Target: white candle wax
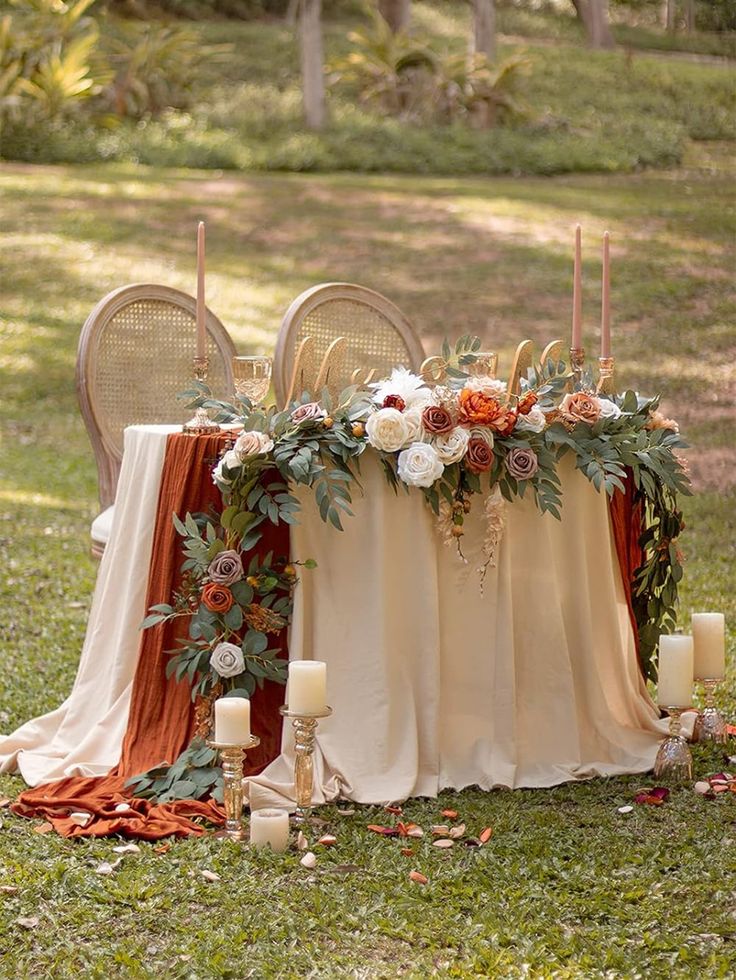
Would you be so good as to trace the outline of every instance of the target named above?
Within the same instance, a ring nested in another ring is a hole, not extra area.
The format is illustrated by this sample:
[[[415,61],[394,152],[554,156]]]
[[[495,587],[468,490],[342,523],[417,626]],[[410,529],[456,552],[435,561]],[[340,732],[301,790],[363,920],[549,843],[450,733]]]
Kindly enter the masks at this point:
[[[321,713],[326,708],[326,663],[319,661],[302,660],[289,662],[288,689],[288,705],[291,712],[308,715]]]
[[[581,266],[582,262],[581,253],[581,226],[577,224],[575,232],[574,271],[573,294],[573,310],[571,347],[576,350],[582,347],[582,278]]]
[[[657,701],[663,707],[689,707],[692,700],[694,648],[692,636],[680,635],[660,635],[659,643],[658,680]]]
[[[721,613],[693,613],[692,618],[692,630],[694,645],[694,676],[698,679],[722,679],[725,671],[725,616]]]
[[[196,321],[197,341],[196,352],[198,357],[202,358],[206,356],[206,318],[205,295],[205,224],[201,220],[198,225],[197,236],[197,280],[196,303]]]
[[[237,697],[221,698],[215,701],[215,742],[225,745],[238,745],[249,742],[251,736],[250,729],[250,702],[247,698]]]
[[[253,810],[250,817],[250,843],[257,847],[270,845],[273,851],[278,852],[286,851],[289,839],[289,815],[286,810],[272,809]]]

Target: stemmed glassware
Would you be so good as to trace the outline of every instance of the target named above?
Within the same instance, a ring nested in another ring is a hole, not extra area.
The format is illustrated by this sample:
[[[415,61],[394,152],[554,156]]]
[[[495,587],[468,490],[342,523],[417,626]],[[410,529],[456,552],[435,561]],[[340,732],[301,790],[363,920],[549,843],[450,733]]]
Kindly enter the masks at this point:
[[[252,355],[233,357],[232,362],[235,391],[237,395],[246,396],[255,407],[262,404],[266,397],[270,387],[272,371],[272,358],[267,356]]]
[[[475,360],[471,363],[464,366],[464,370],[472,377],[486,377],[495,378],[497,369],[498,359],[497,353],[488,351],[478,351],[475,356]]]

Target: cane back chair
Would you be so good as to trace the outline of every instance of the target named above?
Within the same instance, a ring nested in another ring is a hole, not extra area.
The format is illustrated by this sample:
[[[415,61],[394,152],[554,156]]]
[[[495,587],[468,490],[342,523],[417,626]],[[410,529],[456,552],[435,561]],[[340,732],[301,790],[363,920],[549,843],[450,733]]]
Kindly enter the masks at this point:
[[[80,407],[96,459],[101,513],[93,524],[92,554],[99,558],[107,540],[123,452],[123,431],[130,424],[185,422],[191,412],[176,397],[191,377],[196,338],[196,300],[184,292],[162,285],[143,283],[120,287],[103,298],[91,312],[81,331],[77,353],[76,382]],[[207,350],[210,362],[208,383],[218,397],[230,396],[232,390],[232,358],[236,349],[224,326],[212,311],[206,310]]]
[[[394,366],[402,365],[418,371],[424,358],[421,342],[412,325],[395,305],[379,293],[361,286],[345,283],[326,283],[307,289],[292,302],[282,322],[277,341],[274,360],[274,387],[277,403],[283,407],[289,397],[296,397],[305,389],[318,397],[317,385],[319,372],[326,354],[337,350],[337,338],[343,338],[339,358],[335,358],[328,380],[328,386],[333,393],[338,392],[357,379],[364,380],[372,369],[376,379],[386,376]],[[309,352],[300,363],[301,369],[294,379],[295,360],[309,338]],[[295,390],[290,390],[295,379]]]

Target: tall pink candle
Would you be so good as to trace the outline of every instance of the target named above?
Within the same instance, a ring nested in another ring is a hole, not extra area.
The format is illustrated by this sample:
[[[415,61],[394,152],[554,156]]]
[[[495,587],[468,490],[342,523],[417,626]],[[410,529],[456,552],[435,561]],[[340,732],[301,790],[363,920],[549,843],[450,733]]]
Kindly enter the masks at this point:
[[[205,300],[205,223],[200,220],[197,231],[197,282],[196,305],[197,346],[196,351],[197,357],[202,358],[206,357],[206,323]]]
[[[605,231],[603,241],[602,295],[601,326],[601,357],[607,358],[611,356],[610,299],[610,269],[609,232]]]
[[[573,292],[573,311],[571,348],[576,349],[582,348],[582,300],[581,277],[581,227],[578,223],[575,232],[574,275]]]

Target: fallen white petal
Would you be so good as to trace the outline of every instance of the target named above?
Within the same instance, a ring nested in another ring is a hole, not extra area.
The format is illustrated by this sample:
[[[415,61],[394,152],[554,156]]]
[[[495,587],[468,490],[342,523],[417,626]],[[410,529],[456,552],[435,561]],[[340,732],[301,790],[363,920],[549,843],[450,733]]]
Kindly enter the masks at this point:
[[[308,851],[300,860],[300,864],[306,868],[311,869],[315,868],[317,863],[317,859],[316,855],[312,852]]]
[[[630,805],[625,805],[618,808],[617,812],[621,814],[625,814],[629,813],[633,811],[634,807]]]
[[[79,811],[70,812],[69,818],[76,824],[82,827],[85,827],[89,823],[93,816],[89,812]]]
[[[706,781],[699,781],[694,784],[694,791],[699,794],[704,795],[710,792],[711,788],[710,783]]]
[[[220,876],[216,873],[212,871],[208,870],[200,870],[200,875],[208,881],[214,882],[221,880]]]
[[[140,853],[140,847],[132,842],[128,844],[119,846],[113,848],[113,852],[120,854],[125,854]]]

